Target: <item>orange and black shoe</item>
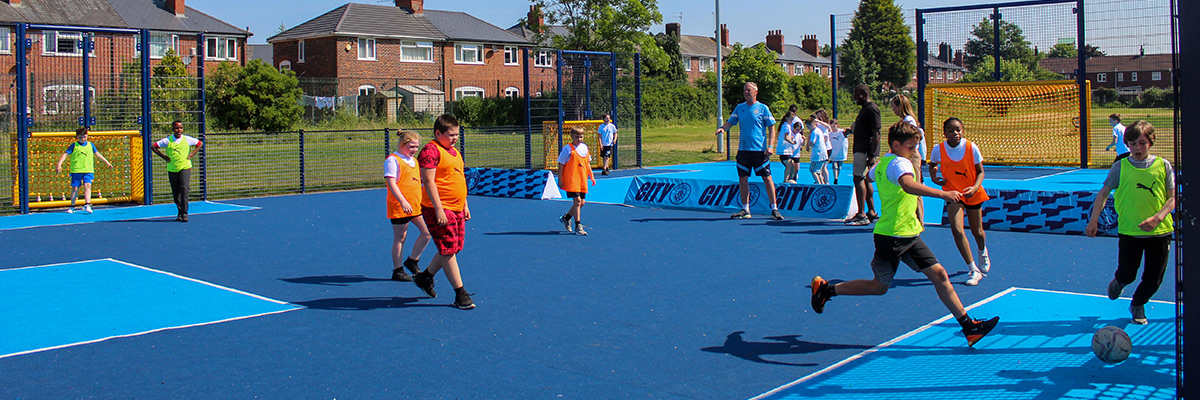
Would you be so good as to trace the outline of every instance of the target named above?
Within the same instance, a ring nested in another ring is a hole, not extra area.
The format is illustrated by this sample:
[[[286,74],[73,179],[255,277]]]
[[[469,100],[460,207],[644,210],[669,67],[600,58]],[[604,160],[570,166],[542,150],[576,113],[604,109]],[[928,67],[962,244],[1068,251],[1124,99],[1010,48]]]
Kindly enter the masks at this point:
[[[827,295],[828,291],[829,283],[818,275],[811,280],[812,293],[811,304],[814,311],[819,314],[823,312],[825,304],[831,297]]]
[[[1000,317],[994,317],[987,320],[972,320],[964,325],[962,330],[968,342],[969,347],[975,344],[990,332],[998,323]]]

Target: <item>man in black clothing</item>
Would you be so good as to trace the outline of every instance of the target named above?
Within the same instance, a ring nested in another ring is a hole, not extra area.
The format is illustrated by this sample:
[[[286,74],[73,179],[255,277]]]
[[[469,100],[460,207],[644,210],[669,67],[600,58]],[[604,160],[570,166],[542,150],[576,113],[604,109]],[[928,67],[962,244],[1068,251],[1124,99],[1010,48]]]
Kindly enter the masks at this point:
[[[878,219],[873,199],[873,189],[871,184],[866,178],[867,171],[876,161],[879,155],[881,122],[881,116],[878,106],[871,100],[868,85],[860,84],[853,89],[853,100],[862,107],[851,128],[846,134],[854,134],[853,149],[853,180],[855,187],[855,199],[858,213],[845,221],[846,225],[866,225]]]

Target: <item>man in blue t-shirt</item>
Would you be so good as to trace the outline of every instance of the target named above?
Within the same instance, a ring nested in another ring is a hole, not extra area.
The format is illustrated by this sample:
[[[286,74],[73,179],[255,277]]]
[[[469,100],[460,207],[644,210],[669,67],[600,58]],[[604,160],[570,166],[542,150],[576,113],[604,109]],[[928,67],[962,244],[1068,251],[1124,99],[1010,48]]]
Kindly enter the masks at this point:
[[[736,158],[739,180],[739,192],[742,209],[730,217],[734,219],[750,218],[749,205],[748,177],[753,173],[762,177],[772,209],[772,219],[783,220],[777,206],[775,189],[770,170],[770,157],[773,152],[776,139],[775,121],[767,105],[756,101],[758,86],[753,82],[747,82],[744,86],[743,93],[746,100],[735,107],[726,123],[717,129],[716,134],[720,135],[733,126],[741,123],[738,152]]]

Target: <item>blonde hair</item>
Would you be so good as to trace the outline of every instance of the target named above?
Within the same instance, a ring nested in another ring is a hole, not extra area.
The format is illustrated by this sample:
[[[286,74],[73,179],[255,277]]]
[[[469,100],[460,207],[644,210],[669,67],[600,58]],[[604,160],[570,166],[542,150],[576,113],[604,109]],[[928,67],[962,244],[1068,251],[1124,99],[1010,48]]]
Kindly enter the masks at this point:
[[[892,106],[897,106],[901,108],[901,112],[906,116],[913,116],[916,120],[916,114],[915,110],[907,96],[899,94],[892,98],[890,102]],[[919,128],[920,121],[917,121],[918,127]]]
[[[396,134],[401,145],[409,142],[414,140],[420,143],[422,139],[420,134],[416,132],[412,131],[401,131]]]
[[[572,127],[570,131],[570,134],[574,135],[575,134],[584,135],[585,133],[584,129],[580,127],[576,126],[577,127]]]

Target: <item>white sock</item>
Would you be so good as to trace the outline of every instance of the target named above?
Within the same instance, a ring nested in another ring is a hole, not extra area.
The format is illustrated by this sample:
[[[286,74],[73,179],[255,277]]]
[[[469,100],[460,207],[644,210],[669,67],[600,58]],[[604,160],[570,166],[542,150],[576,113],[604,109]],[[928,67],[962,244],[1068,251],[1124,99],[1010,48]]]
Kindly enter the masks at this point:
[[[988,251],[986,247],[979,251],[979,253],[981,257],[986,256],[988,255]]]
[[[747,213],[751,210],[748,208],[750,208],[748,204],[747,205],[743,205],[743,210],[747,212]]]
[[[777,204],[772,204],[772,211],[778,211],[778,207]]]
[[[971,272],[975,272],[979,271],[979,270],[975,262],[972,262],[968,264],[968,266]]]

